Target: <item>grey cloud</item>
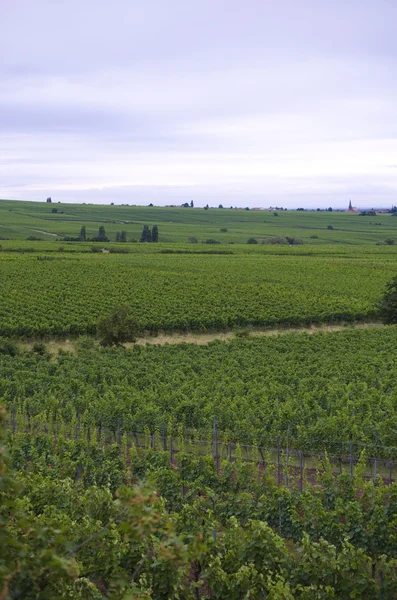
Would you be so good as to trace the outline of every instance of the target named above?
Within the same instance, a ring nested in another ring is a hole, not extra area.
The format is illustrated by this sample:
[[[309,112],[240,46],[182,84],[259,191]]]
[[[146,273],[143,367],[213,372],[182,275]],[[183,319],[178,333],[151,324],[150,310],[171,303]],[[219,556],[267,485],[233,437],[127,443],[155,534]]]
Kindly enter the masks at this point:
[[[397,38],[395,34],[397,3],[393,0],[358,0],[329,2],[284,0],[278,2],[258,0],[202,0],[198,2],[150,0],[143,2],[115,0],[111,3],[93,1],[16,0],[0,4],[0,160],[2,195],[19,179],[24,196],[33,197],[38,186],[56,189],[69,198],[83,200],[85,193],[103,198],[103,187],[122,198],[129,182],[154,180],[141,194],[163,198],[198,185],[203,198],[234,196],[228,185],[241,186],[247,198],[258,204],[260,193],[284,194],[295,205],[303,185],[309,203],[311,193],[339,193],[335,181],[339,178],[344,193],[384,197],[397,192],[397,181],[392,168],[397,146]],[[297,165],[303,170],[300,180],[296,179]],[[368,189],[366,177],[375,184]],[[329,166],[335,165],[331,179]]]

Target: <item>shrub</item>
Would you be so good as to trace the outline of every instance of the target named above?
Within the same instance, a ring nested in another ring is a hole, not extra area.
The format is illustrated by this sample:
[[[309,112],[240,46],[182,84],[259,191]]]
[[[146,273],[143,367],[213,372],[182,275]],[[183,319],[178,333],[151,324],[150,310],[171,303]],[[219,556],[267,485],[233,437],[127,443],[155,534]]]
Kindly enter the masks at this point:
[[[290,237],[291,236],[286,236],[286,239],[290,245],[299,245],[304,243],[302,239],[298,238]]]
[[[228,229],[226,228],[222,228],[221,227],[220,232],[224,233],[228,232]]]
[[[18,353],[18,349],[15,343],[12,342],[8,340],[0,339],[0,355],[8,355],[12,357],[17,355]]]
[[[48,354],[47,348],[43,342],[35,342],[32,347],[32,352],[41,355],[39,356],[44,356]]]
[[[289,243],[287,239],[285,237],[279,236],[275,236],[275,237],[263,239],[261,243],[266,244],[274,244],[285,245]]]
[[[130,306],[128,305],[122,305],[114,310],[110,315],[102,317],[97,324],[97,332],[100,338],[100,342],[102,346],[120,345],[127,342],[135,342],[139,331],[139,326]]]
[[[315,235],[313,235],[309,237],[311,238],[309,239],[319,239],[319,236]]]
[[[329,230],[333,230],[334,229],[332,225],[328,225],[327,228]]]
[[[251,237],[251,238],[248,239],[247,244],[257,244],[258,242],[256,238]]]
[[[395,276],[392,281],[387,284],[385,292],[381,300],[379,308],[380,315],[383,323],[388,324],[393,324],[397,323],[397,276]]]
[[[221,243],[217,240],[211,238],[204,241],[206,242],[203,243],[210,244],[219,244]]]
[[[195,237],[189,237],[188,240],[189,243],[198,243],[198,239]]]

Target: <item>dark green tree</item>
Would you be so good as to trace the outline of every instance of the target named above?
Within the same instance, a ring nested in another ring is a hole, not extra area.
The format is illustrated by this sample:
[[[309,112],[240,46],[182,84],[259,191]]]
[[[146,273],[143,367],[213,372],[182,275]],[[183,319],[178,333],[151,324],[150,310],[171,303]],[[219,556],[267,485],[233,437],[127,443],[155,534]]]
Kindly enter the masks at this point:
[[[137,336],[139,332],[139,326],[131,307],[128,305],[122,305],[114,310],[112,313],[107,316],[102,317],[97,324],[97,332],[102,346],[120,345],[127,342],[135,342]]]
[[[118,241],[122,242],[126,242],[127,240],[127,232],[123,230],[120,235],[120,240]]]
[[[193,200],[191,200],[190,205],[191,209],[192,208],[194,207],[194,203]]]
[[[117,232],[116,235],[116,242],[120,242],[121,241],[120,238],[120,232]]]
[[[156,225],[154,225],[152,229],[152,242],[158,242],[158,226]]]
[[[109,242],[109,239],[107,238],[104,226],[100,226],[99,229],[97,238],[95,238],[95,241],[102,242]]]
[[[148,225],[144,225],[143,228],[141,235],[140,242],[151,242],[152,240],[152,234],[150,229]]]
[[[80,231],[79,238],[80,241],[86,241],[86,227],[84,226],[82,226]]]
[[[397,275],[392,280],[392,281],[387,284],[385,292],[380,302],[380,314],[382,322],[386,324],[397,324]]]

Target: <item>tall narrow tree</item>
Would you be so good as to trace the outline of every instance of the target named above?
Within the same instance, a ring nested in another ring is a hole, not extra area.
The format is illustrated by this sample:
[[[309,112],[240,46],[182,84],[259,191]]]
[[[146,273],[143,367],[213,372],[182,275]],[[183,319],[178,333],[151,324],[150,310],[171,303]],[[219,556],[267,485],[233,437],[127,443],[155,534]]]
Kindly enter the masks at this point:
[[[151,231],[148,225],[144,225],[143,228],[140,240],[140,242],[151,242],[152,240],[152,236]]]
[[[82,226],[80,231],[79,238],[80,241],[86,241],[86,227],[84,226]]]
[[[158,242],[158,226],[156,225],[154,225],[152,229],[152,242]]]

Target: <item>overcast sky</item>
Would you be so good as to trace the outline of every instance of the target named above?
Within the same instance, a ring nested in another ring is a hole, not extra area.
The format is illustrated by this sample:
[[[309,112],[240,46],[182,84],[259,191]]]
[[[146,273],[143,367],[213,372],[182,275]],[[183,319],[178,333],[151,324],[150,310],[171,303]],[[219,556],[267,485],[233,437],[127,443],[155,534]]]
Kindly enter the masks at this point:
[[[0,198],[41,200],[51,195],[54,201],[176,204],[194,199],[196,205],[301,206],[346,206],[350,198],[355,206],[367,207],[397,204],[397,0],[103,0],[0,0]]]

